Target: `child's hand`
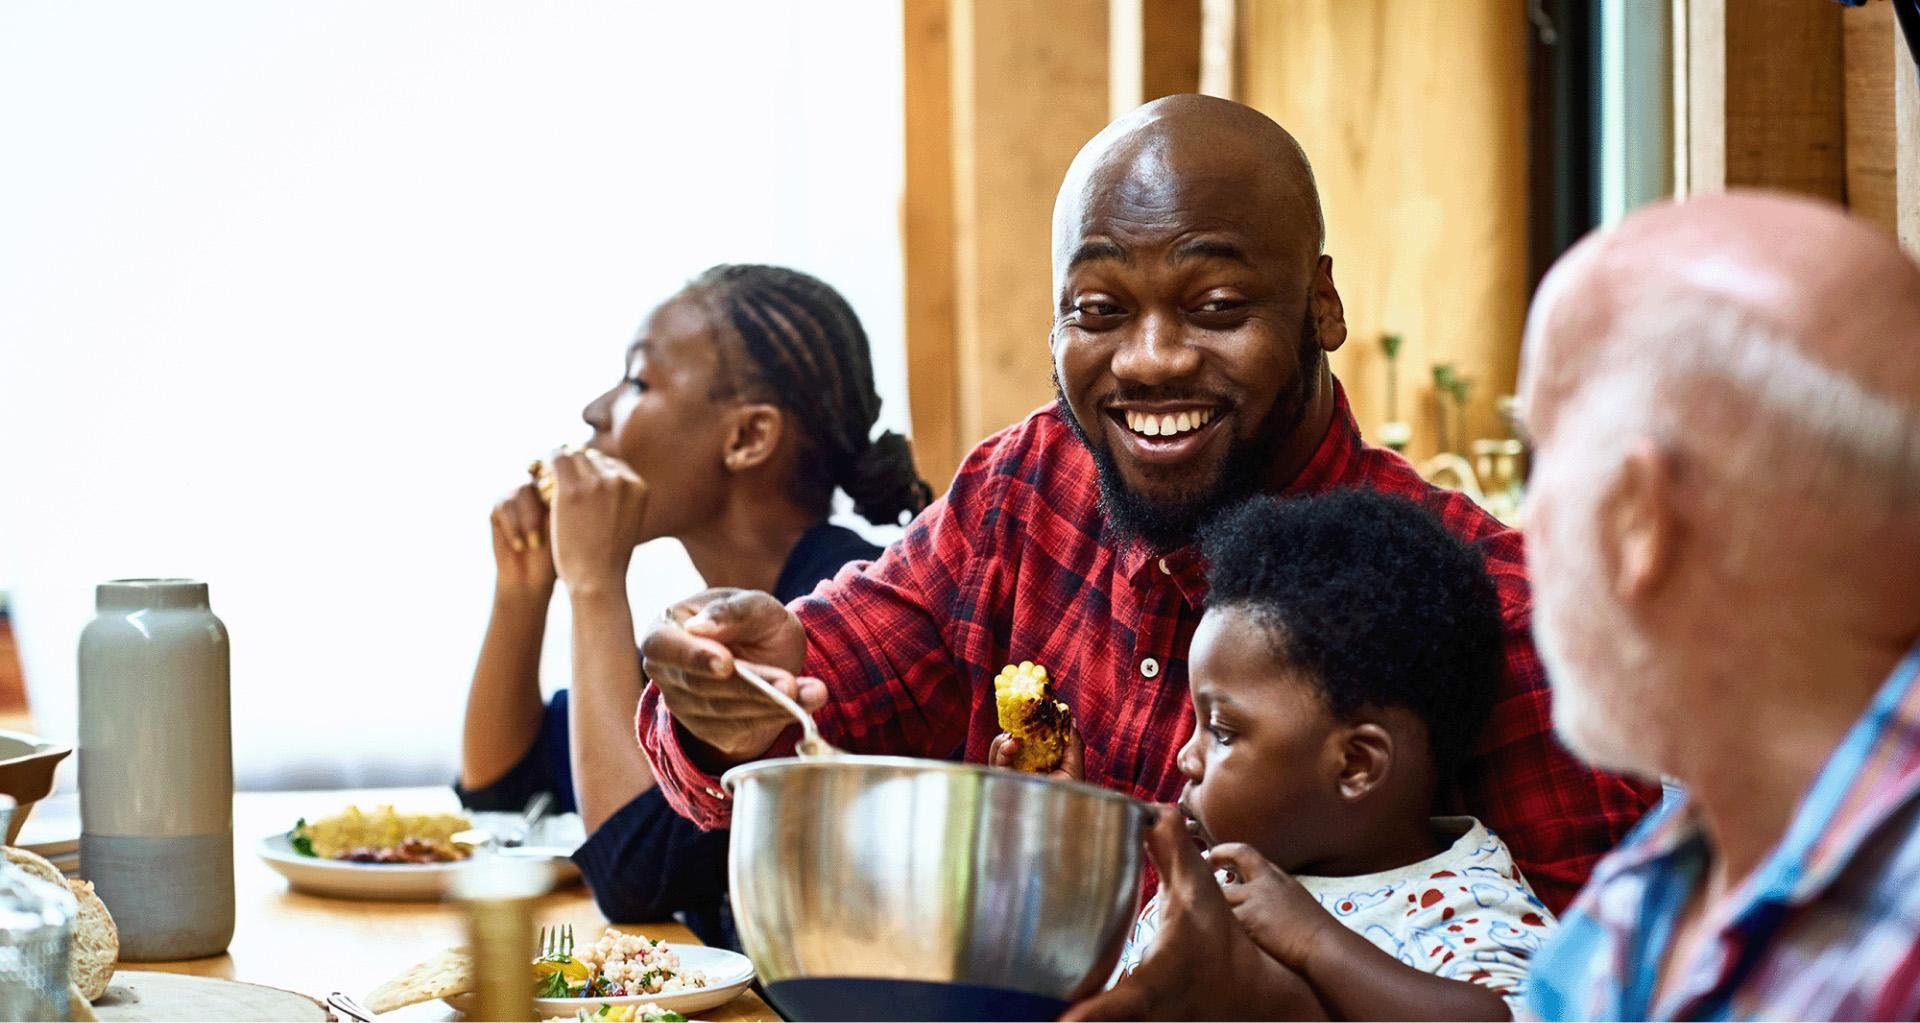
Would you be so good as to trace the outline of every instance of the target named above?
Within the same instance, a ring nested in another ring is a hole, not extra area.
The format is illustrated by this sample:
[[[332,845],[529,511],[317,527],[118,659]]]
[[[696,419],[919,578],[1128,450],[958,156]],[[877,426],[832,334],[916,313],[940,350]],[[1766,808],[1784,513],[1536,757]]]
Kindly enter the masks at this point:
[[[1076,728],[1069,730],[1066,748],[1060,766],[1044,776],[1059,780],[1084,781],[1084,746]],[[1003,731],[995,737],[990,744],[988,762],[990,766],[1012,769],[1021,746],[1021,740]]]
[[[1206,857],[1211,866],[1228,871],[1232,876],[1222,879],[1221,888],[1238,921],[1261,949],[1297,972],[1306,974],[1308,955],[1317,947],[1324,947],[1323,935],[1343,927],[1296,879],[1244,843],[1224,843],[1207,850]]]
[[[1063,1020],[1328,1019],[1318,996],[1299,975],[1267,955],[1229,918],[1230,910],[1186,830],[1183,816],[1166,806],[1144,836],[1149,858],[1161,875],[1162,920],[1159,934],[1137,968],[1112,988],[1070,1008]]]

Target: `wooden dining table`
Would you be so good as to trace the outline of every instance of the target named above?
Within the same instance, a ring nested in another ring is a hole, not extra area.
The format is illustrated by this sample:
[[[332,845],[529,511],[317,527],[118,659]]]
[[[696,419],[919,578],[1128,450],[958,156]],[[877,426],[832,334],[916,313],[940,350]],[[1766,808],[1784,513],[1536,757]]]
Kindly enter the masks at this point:
[[[297,992],[323,1002],[331,991],[341,991],[359,998],[412,965],[448,948],[465,944],[464,918],[459,905],[445,902],[372,902],[317,896],[289,890],[288,882],[260,859],[254,848],[262,837],[287,830],[297,819],[325,817],[355,804],[367,809],[388,803],[408,813],[456,812],[459,804],[448,787],[237,793],[234,801],[236,928],[226,955],[173,962],[119,964],[121,969],[169,972],[234,980]],[[577,883],[540,897],[535,906],[535,925],[571,925],[576,936],[598,935],[607,922],[585,887]],[[771,1021],[781,1019],[751,988],[726,1005],[694,1014],[698,1019],[718,1021]],[[622,925],[622,929],[674,944],[701,944],[683,924],[667,921]],[[398,1011],[394,1019],[458,1019],[445,1002],[434,1001]]]

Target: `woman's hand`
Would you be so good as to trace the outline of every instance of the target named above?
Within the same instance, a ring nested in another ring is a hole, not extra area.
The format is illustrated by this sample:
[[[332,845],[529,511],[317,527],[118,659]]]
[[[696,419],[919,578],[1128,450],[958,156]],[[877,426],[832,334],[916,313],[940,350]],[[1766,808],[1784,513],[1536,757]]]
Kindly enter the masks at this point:
[[[553,560],[559,575],[574,595],[602,591],[625,592],[627,570],[633,551],[645,538],[644,523],[648,494],[647,484],[622,461],[589,449],[558,453],[549,462],[556,482],[551,512]]]
[[[556,573],[550,545],[547,541],[549,513],[532,482],[521,484],[494,506],[491,517],[492,543],[497,572],[496,591],[499,596],[535,598],[543,606],[555,587]]]
[[[1225,843],[1209,849],[1204,856],[1213,867],[1229,873],[1220,888],[1242,927],[1263,951],[1304,976],[1308,974],[1308,960],[1314,949],[1329,947],[1325,935],[1342,933],[1345,929],[1297,880],[1250,846],[1240,843]]]
[[[1070,728],[1066,747],[1060,766],[1044,776],[1059,780],[1085,781],[1084,759],[1084,746],[1076,728]],[[990,766],[1012,769],[1021,747],[1021,740],[1003,731],[993,739],[989,747],[988,762]]]

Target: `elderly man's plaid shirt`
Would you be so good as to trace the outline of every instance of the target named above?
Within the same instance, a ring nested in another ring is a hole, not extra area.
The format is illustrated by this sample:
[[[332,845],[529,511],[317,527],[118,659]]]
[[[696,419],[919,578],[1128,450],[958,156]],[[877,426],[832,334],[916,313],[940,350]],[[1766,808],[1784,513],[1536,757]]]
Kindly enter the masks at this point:
[[[979,445],[960,469],[948,494],[924,512],[875,563],[847,569],[792,606],[808,629],[807,673],[824,679],[833,698],[818,717],[824,736],[850,751],[983,761],[998,729],[991,681],[1003,665],[1029,659],[1048,666],[1086,743],[1086,780],[1151,801],[1171,802],[1184,786],[1174,758],[1194,729],[1187,685],[1186,653],[1203,606],[1206,568],[1193,547],[1154,552],[1114,534],[1098,507],[1095,464],[1054,408],[1048,408]],[[1531,605],[1520,537],[1460,494],[1430,486],[1399,455],[1363,444],[1342,392],[1332,428],[1288,494],[1313,494],[1341,487],[1368,487],[1417,499],[1482,551],[1504,604],[1507,662],[1495,710],[1448,810],[1473,814],[1502,835],[1542,900],[1558,911],[1576,892],[1599,857],[1623,837],[1653,801],[1653,791],[1579,765],[1552,736],[1547,682],[1529,633]],[[667,798],[679,811],[706,827],[725,826],[730,809],[716,781],[689,761],[656,689],[649,688],[639,711],[640,738]]]
[[[1655,1003],[1655,985],[1674,925],[1703,875],[1709,855],[1698,822],[1683,797],[1658,811],[1617,852],[1606,859],[1535,963],[1530,992],[1531,1007],[1544,1019],[1707,1019],[1913,1020],[1920,1014],[1920,647],[1900,665],[1830,758],[1799,807],[1781,842],[1741,890],[1710,940]]]

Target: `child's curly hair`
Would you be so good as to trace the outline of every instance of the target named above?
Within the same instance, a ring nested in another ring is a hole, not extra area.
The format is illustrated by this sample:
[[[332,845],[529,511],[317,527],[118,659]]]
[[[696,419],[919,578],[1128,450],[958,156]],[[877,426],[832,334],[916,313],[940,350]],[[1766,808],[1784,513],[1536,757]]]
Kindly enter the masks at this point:
[[[1344,719],[1364,707],[1405,706],[1426,724],[1437,780],[1449,783],[1490,713],[1503,663],[1501,606],[1480,553],[1446,528],[1433,513],[1409,500],[1368,490],[1343,490],[1314,498],[1255,498],[1224,514],[1203,531],[1202,548],[1209,563],[1209,607],[1244,609],[1267,626],[1274,657],[1305,668],[1318,682],[1333,714]]]

